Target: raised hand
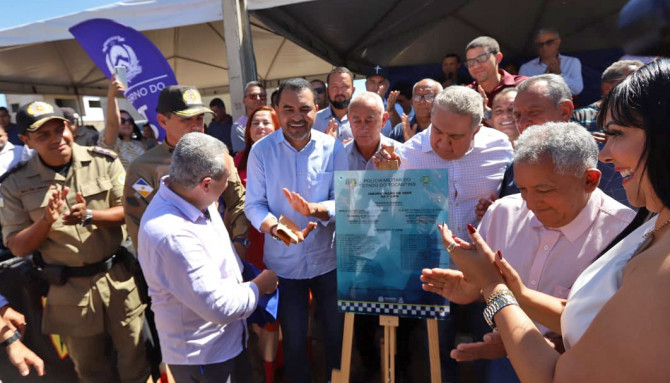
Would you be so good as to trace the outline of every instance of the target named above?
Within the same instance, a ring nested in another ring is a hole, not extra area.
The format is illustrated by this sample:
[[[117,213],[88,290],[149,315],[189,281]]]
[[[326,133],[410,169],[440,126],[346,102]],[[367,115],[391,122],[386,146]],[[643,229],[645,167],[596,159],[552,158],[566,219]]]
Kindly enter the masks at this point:
[[[401,121],[403,133],[403,137],[405,141],[409,141],[417,132],[418,128],[418,124],[416,123],[411,126],[410,125],[409,120],[406,114],[402,113],[404,114],[401,117]]]
[[[334,118],[331,118],[325,131],[326,134],[332,136],[333,138],[337,138],[337,130],[338,126]]]
[[[64,215],[63,218],[64,224],[68,225],[72,225],[81,224],[86,216],[87,210],[87,206],[86,202],[81,193],[82,192],[76,192],[76,201],[77,203],[72,206],[69,213]]]
[[[67,195],[69,191],[69,187],[65,187],[61,190],[55,190],[50,197],[46,207],[45,208],[45,212],[43,218],[48,224],[53,224],[60,216],[63,212],[65,208],[66,204],[65,200]]]
[[[423,283],[422,288],[426,291],[432,292],[440,295],[452,302],[458,304],[468,304],[473,302],[481,296],[477,287],[467,282],[464,277],[461,271],[450,269],[432,268],[434,269],[423,269],[420,279]]]

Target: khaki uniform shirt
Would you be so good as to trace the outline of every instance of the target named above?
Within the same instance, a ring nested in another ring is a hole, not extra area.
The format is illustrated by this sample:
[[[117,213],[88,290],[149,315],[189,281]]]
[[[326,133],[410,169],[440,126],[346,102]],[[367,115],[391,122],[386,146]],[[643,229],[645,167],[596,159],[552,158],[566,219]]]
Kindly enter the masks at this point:
[[[8,176],[1,184],[0,217],[4,242],[12,234],[23,230],[42,218],[50,197],[54,191],[69,187],[64,214],[68,213],[68,207],[76,204],[76,193],[81,192],[90,210],[102,210],[121,205],[125,173],[121,164],[114,153],[98,147],[83,147],[73,143],[71,165],[65,178],[43,164],[38,155],[34,155],[26,164]],[[119,263],[109,273],[101,273],[91,277],[70,278],[66,284],[61,286],[50,286],[46,307],[44,313],[43,332],[65,335],[89,336],[104,332],[104,306],[115,308],[109,315],[119,321],[124,322],[141,313],[143,306],[135,289],[135,282],[130,273]],[[46,264],[77,267],[102,261],[116,252],[125,235],[124,225],[106,227],[73,225],[63,225],[62,215],[52,225],[47,237],[38,248]]]
[[[125,211],[125,216],[128,232],[136,248],[140,220],[149,203],[156,193],[160,185],[160,179],[167,174],[171,163],[173,147],[163,142],[145,153],[132,162],[128,170],[124,191],[125,198],[123,203]],[[249,223],[244,213],[245,191],[236,169],[233,166],[227,187],[222,196],[225,205],[230,218],[232,229],[232,238],[248,236]]]

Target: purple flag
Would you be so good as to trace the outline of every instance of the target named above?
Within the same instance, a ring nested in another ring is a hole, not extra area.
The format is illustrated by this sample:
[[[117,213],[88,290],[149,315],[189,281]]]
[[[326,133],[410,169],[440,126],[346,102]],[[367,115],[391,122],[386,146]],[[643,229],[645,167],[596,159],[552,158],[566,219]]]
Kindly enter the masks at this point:
[[[134,29],[108,19],[92,19],[80,23],[70,28],[71,32],[100,70],[109,78],[113,75],[115,66],[125,66],[128,85],[124,95],[132,104],[159,132],[158,140],[164,140],[165,133],[156,118],[156,110],[159,94],[162,89],[171,85],[178,85],[172,69],[156,46],[142,34]]]

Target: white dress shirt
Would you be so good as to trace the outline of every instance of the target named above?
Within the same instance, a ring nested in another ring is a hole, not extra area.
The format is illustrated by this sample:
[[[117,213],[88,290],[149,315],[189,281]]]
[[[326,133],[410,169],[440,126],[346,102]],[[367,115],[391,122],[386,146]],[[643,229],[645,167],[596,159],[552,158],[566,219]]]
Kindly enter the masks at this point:
[[[490,199],[491,194],[498,194],[505,170],[513,158],[513,150],[508,138],[505,134],[491,128],[481,127],[474,137],[474,143],[468,152],[460,158],[453,160],[445,160],[441,158],[433,151],[430,141],[431,126],[415,135],[400,147],[397,152],[401,158],[400,169],[447,169],[449,184],[449,227],[454,234],[465,239],[469,238],[467,234],[467,224],[477,225],[475,208],[480,198]]]

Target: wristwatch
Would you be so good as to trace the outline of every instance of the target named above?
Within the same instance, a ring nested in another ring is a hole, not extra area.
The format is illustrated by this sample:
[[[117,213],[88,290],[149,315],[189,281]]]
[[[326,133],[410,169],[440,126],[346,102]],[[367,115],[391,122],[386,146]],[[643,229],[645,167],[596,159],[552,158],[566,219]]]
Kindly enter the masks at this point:
[[[249,239],[242,237],[238,237],[233,239],[233,242],[241,243],[245,248],[249,248],[250,244],[251,244]]]
[[[91,209],[87,209],[86,212],[86,216],[82,219],[81,226],[83,227],[87,227],[91,225],[93,220],[93,214]]]

